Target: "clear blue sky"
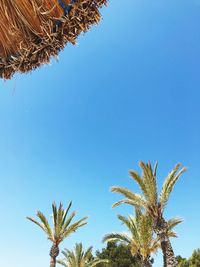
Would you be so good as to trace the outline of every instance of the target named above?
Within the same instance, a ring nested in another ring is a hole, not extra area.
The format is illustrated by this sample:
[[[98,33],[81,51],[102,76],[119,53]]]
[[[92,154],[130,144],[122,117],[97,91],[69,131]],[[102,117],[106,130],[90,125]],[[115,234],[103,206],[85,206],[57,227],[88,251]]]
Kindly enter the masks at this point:
[[[177,228],[179,238],[173,241],[175,252],[187,257],[200,245],[199,229],[200,173],[200,122],[199,90],[200,78],[200,0],[153,0],[129,0],[123,1],[111,0],[107,9],[102,9],[103,17],[101,24],[79,38],[77,47],[70,45],[60,54],[59,63],[53,60],[51,65],[43,67],[28,75],[17,75],[9,82],[0,81],[0,207],[1,265],[5,267],[39,267],[48,266],[49,262],[48,254],[50,245],[41,231],[24,218],[28,215],[33,216],[38,208],[50,216],[52,201],[67,203],[73,199],[73,206],[77,211],[77,218],[90,214],[89,225],[81,229],[61,246],[72,248],[75,242],[82,241],[85,246],[94,245],[95,249],[102,247],[101,239],[106,232],[125,230],[116,219],[116,213],[127,214],[133,212],[131,207],[122,207],[112,211],[111,204],[121,197],[108,192],[111,185],[122,185],[137,190],[136,186],[128,177],[128,169],[138,169],[137,164],[139,160],[159,161],[158,177],[160,185],[171,168],[178,162],[188,166],[188,171],[177,184],[170,200],[165,217],[181,216],[185,222]],[[157,257],[155,267],[162,267],[161,256]]]

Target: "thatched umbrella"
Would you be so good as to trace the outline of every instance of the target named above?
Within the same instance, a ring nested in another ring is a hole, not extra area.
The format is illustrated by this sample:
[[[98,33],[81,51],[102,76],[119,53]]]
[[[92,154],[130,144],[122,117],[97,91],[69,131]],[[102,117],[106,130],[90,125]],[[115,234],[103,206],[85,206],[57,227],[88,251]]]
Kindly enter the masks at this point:
[[[49,62],[51,56],[56,56],[59,52],[68,42],[75,44],[77,38],[80,33],[88,30],[92,24],[99,23],[100,17],[99,8],[106,4],[107,0],[0,0],[0,77],[6,79],[10,79],[15,72],[26,72],[32,70],[45,63]]]

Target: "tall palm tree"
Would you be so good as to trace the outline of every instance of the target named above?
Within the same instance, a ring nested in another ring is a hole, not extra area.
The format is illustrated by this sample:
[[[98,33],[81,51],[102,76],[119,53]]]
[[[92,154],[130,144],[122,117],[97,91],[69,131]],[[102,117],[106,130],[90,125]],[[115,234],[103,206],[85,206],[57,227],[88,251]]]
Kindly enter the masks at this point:
[[[126,198],[115,203],[113,207],[119,206],[121,204],[128,204],[137,207],[143,208],[152,219],[153,221],[153,228],[159,239],[161,243],[161,248],[163,253],[164,267],[177,267],[177,261],[174,254],[168,234],[168,224],[164,218],[163,214],[171,192],[175,184],[186,169],[185,167],[180,169],[181,165],[177,164],[168,175],[162,187],[161,193],[158,196],[157,183],[156,173],[157,167],[157,162],[153,169],[149,161],[147,164],[140,162],[139,165],[142,169],[142,173],[141,177],[136,171],[130,171],[131,176],[137,183],[142,191],[142,195],[133,192],[126,188],[117,186],[112,187],[110,191],[119,193]]]
[[[152,266],[151,258],[151,254],[155,253],[158,249],[160,247],[158,239],[153,237],[152,221],[150,217],[142,214],[141,210],[136,209],[136,217],[131,216],[125,217],[118,214],[118,218],[127,228],[129,233],[114,233],[108,234],[103,238],[103,242],[120,242],[126,244],[130,249],[132,256],[135,256],[140,259],[141,265],[144,267],[148,267]]]
[[[74,232],[80,227],[85,225],[88,223],[85,221],[88,217],[85,217],[73,223],[72,222],[72,221],[75,216],[75,212],[73,212],[68,216],[69,211],[72,205],[72,202],[70,202],[67,208],[68,209],[64,209],[62,204],[61,202],[58,208],[54,202],[52,205],[52,209],[53,213],[52,217],[53,221],[53,227],[50,226],[50,224],[47,219],[41,211],[37,211],[37,216],[40,220],[38,221],[30,217],[26,218],[31,221],[40,227],[46,234],[48,239],[52,242],[52,246],[50,250],[50,254],[51,259],[50,263],[50,267],[55,267],[56,265],[56,259],[59,254],[59,244],[67,237]]]
[[[64,255],[64,259],[62,260],[58,260],[57,262],[62,265],[66,267],[94,267],[98,265],[96,264],[103,263],[109,263],[109,261],[105,259],[106,260],[95,258],[93,258],[92,253],[92,247],[90,247],[85,251],[84,251],[82,243],[78,243],[80,244],[76,244],[75,247],[74,251],[73,251],[66,249],[61,253]]]
[[[129,218],[119,215],[118,216],[119,220],[128,228],[128,233],[113,233],[109,234],[104,237],[103,242],[121,242],[127,244],[130,249],[132,256],[135,256],[139,258],[143,267],[152,267],[152,262],[151,255],[157,252],[160,247],[160,243],[158,237],[154,238],[152,218],[147,214],[142,214],[141,210],[137,208],[136,210],[136,214],[135,218],[131,216],[127,217]],[[174,227],[182,221],[181,219],[172,219],[168,221],[168,236],[173,237],[177,236],[172,230],[173,226]]]

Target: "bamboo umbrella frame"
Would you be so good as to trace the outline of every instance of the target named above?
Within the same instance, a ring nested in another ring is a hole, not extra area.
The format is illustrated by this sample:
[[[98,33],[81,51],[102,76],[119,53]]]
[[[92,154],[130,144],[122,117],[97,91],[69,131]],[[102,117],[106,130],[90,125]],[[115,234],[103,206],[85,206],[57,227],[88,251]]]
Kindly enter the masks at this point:
[[[41,65],[49,62],[52,56],[57,56],[60,51],[64,48],[67,43],[75,44],[76,40],[80,33],[88,31],[93,24],[96,24],[100,21],[101,17],[99,10],[102,6],[106,4],[107,0],[0,0],[0,77],[4,79],[10,79],[14,73],[19,72],[24,73],[33,70]]]

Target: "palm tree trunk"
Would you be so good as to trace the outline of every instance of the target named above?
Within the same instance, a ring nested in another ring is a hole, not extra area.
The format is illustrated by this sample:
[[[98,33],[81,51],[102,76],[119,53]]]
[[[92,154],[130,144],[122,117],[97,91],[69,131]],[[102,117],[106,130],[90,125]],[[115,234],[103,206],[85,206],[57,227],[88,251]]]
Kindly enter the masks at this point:
[[[50,266],[51,267],[56,267],[56,257],[51,257]]]
[[[51,258],[50,265],[50,267],[56,267],[56,259],[59,254],[59,249],[58,245],[54,244],[53,244],[50,250],[50,253],[49,254]]]
[[[142,267],[152,267],[152,264],[148,261],[144,262],[143,261]]]
[[[152,265],[149,259],[145,259],[147,260],[143,260],[142,265],[142,267],[152,267]]]
[[[150,256],[148,256],[145,258],[141,255],[137,255],[137,258],[140,263],[141,267],[152,267],[152,264]]]
[[[161,218],[157,219],[155,223],[154,221],[154,230],[158,237],[161,243],[161,247],[163,255],[164,267],[177,267],[178,265],[171,243],[168,237],[168,227],[167,223],[162,216]]]
[[[165,240],[161,241],[161,247],[163,254],[164,267],[177,267],[178,265],[178,263],[174,254],[174,252],[172,248],[171,243],[168,237],[166,237]]]

